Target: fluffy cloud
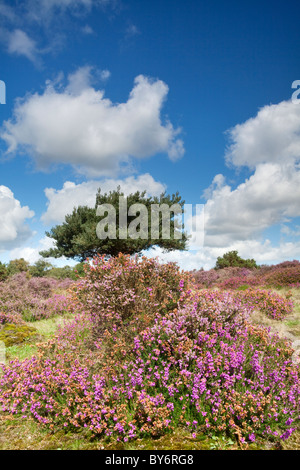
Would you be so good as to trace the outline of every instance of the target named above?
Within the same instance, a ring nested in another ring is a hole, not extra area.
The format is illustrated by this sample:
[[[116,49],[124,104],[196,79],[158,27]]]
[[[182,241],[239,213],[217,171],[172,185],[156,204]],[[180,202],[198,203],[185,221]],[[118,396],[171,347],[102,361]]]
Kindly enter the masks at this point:
[[[231,143],[226,154],[226,160],[236,166],[246,166],[253,168],[259,164],[264,163],[283,163],[300,161],[300,106],[290,101],[284,101],[278,104],[266,106],[260,109],[257,115],[244,123],[237,125],[228,131],[228,133]]]
[[[68,84],[65,90],[69,95],[78,96],[82,93],[87,89],[91,88],[92,84],[98,81],[106,81],[110,76],[110,72],[107,70],[98,70],[91,66],[83,66],[78,69],[73,73],[68,76]],[[47,81],[47,83],[50,88],[54,85],[60,85],[60,82],[63,78],[63,74],[61,71],[56,78],[55,82]]]
[[[243,258],[253,257],[260,264],[277,263],[286,259],[300,258],[300,244],[295,237],[299,237],[299,227],[293,227],[293,219],[300,216],[300,105],[285,101],[276,105],[266,106],[261,109],[256,116],[230,130],[229,134],[231,141],[226,153],[226,160],[234,167],[246,166],[253,169],[253,174],[241,184],[233,187],[226,183],[225,177],[221,173],[215,176],[211,185],[203,194],[207,201],[204,207],[204,244],[201,249],[188,252],[160,254],[162,259],[178,261],[183,269],[198,269],[202,266],[206,269],[213,267],[217,257],[228,251],[237,250]],[[287,238],[276,246],[263,236],[265,231],[282,223],[281,234]],[[292,227],[283,224],[287,222],[291,223]]]
[[[70,76],[68,86],[62,91],[58,91],[49,84],[42,95],[37,94],[30,95],[17,102],[14,111],[14,118],[4,122],[1,136],[8,144],[8,154],[25,148],[35,161],[38,168],[44,168],[55,163],[69,163],[85,174],[112,175],[116,173],[122,163],[128,162],[131,157],[139,159],[149,157],[160,152],[166,152],[171,160],[175,160],[184,154],[183,141],[178,138],[179,131],[173,128],[171,122],[162,123],[160,115],[162,106],[168,92],[168,86],[160,80],[151,80],[141,75],[136,78],[127,102],[115,104],[105,97],[103,91],[95,90],[89,83],[89,75],[87,69],[81,70]]]
[[[217,257],[223,256],[225,252],[230,251],[237,250],[240,256],[245,259],[254,258],[258,264],[276,264],[286,260],[300,259],[300,242],[283,242],[275,247],[268,239],[263,241],[251,240],[238,241],[228,245],[225,249],[221,247],[211,247],[205,246],[199,250],[193,251],[173,251],[166,253],[159,247],[151,248],[150,250],[143,252],[144,255],[151,258],[153,257],[164,263],[169,262],[174,262],[178,264],[181,269],[189,271],[194,269],[198,270],[202,268],[206,270],[212,269],[215,266]]]
[[[7,47],[9,53],[12,54],[22,55],[26,57],[31,61],[36,64],[39,62],[38,55],[39,53],[35,41],[30,38],[25,32],[19,29],[17,29],[12,32],[8,34]]]
[[[275,163],[259,164],[254,174],[248,179],[234,189],[224,183],[218,184],[212,193],[205,206],[205,245],[212,246],[225,246],[234,241],[252,239],[269,227],[294,217],[300,216],[300,172],[292,165],[280,165]]]
[[[26,241],[32,234],[31,230],[25,222],[26,220],[31,218],[34,216],[34,212],[30,210],[26,205],[22,207],[19,201],[14,198],[14,195],[8,187],[4,186],[0,186],[0,216],[1,220],[0,229],[0,251],[2,251],[14,248]]]
[[[166,189],[164,185],[154,180],[152,176],[147,173],[136,178],[131,176],[123,180],[106,179],[101,181],[90,181],[78,184],[71,182],[65,182],[61,190],[56,190],[52,188],[45,188],[45,194],[48,199],[47,210],[41,217],[42,221],[46,224],[60,223],[64,221],[65,215],[71,213],[74,207],[81,205],[85,205],[90,207],[94,207],[97,190],[100,186],[102,195],[116,189],[119,184],[125,195],[138,191],[143,192],[147,187],[147,195],[158,196]]]
[[[233,244],[250,242],[254,243],[257,237],[262,237],[265,230],[277,224],[286,222],[300,215],[300,171],[299,167],[300,153],[300,107],[290,101],[284,101],[276,105],[266,106],[259,110],[256,116],[229,130],[230,144],[225,155],[227,162],[235,167],[246,166],[253,169],[253,174],[235,189],[226,184],[224,176],[219,174],[215,176],[211,186],[203,192],[207,200],[205,207],[205,233],[204,246],[209,247],[222,247],[228,251]]]
[[[33,264],[39,260],[44,259],[40,256],[39,252],[43,250],[48,250],[54,246],[54,240],[46,236],[41,239],[35,244],[32,243],[32,246],[25,246],[16,248],[12,250],[8,253],[8,260],[11,260],[23,258],[31,264]],[[67,265],[73,266],[78,262],[71,260],[69,260],[62,256],[59,260],[52,258],[47,258],[46,261],[56,266],[61,267]]]
[[[81,31],[86,35],[91,35],[95,34],[94,29],[93,31],[92,27],[87,24],[85,26],[81,28]]]

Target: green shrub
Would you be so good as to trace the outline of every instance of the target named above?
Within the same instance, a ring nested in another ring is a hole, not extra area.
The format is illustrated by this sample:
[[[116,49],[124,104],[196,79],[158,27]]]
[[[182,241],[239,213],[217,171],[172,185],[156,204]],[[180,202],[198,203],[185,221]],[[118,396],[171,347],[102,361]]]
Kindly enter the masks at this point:
[[[237,267],[254,268],[258,268],[258,267],[254,259],[249,259],[245,260],[243,259],[239,256],[237,251],[231,251],[224,254],[223,257],[218,257],[217,260],[216,264],[215,269],[222,269],[228,267]]]

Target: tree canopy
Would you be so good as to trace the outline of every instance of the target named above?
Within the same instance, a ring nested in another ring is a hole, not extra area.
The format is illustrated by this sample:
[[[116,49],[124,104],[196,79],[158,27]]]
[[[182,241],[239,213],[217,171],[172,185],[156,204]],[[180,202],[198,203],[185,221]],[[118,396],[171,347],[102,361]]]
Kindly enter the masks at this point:
[[[178,192],[171,196],[163,193],[158,197],[146,197],[146,191],[142,192],[138,191],[127,196],[127,208],[134,208],[133,204],[142,204],[147,214],[145,221],[145,212],[143,220],[139,211],[128,211],[126,225],[120,223],[124,218],[124,210],[119,207],[120,197],[125,198],[119,187],[115,190],[101,195],[101,187],[97,191],[95,207],[81,206],[74,208],[71,214],[66,215],[63,223],[52,228],[46,235],[55,241],[55,248],[39,252],[44,258],[51,257],[58,258],[62,256],[83,261],[97,254],[116,256],[120,253],[129,254],[138,254],[152,246],[160,246],[164,251],[179,250],[185,250],[188,237],[183,230],[185,226],[178,225],[176,214],[169,211],[170,237],[163,237],[164,230],[162,216],[159,220],[158,228],[153,239],[152,205],[166,205],[170,208],[175,205],[182,209],[184,202]],[[115,209],[115,238],[99,238],[97,228],[100,221],[105,222],[107,210],[101,216],[97,215],[97,208],[109,204]],[[122,236],[125,226],[126,232],[134,225],[136,229],[138,225],[143,225],[144,233],[141,226],[141,236],[134,238]]]
[[[29,268],[30,263],[23,258],[18,258],[20,259],[11,260],[8,265],[7,268],[7,269],[9,276],[11,276],[20,272],[26,272],[30,269]]]
[[[239,256],[237,251],[232,251],[225,253],[222,257],[218,257],[216,263],[215,269],[222,269],[228,267],[237,267],[254,268],[258,268],[258,267],[254,259],[244,259]]]
[[[4,263],[0,262],[0,281],[1,281],[5,280],[8,276],[8,271],[6,265]]]

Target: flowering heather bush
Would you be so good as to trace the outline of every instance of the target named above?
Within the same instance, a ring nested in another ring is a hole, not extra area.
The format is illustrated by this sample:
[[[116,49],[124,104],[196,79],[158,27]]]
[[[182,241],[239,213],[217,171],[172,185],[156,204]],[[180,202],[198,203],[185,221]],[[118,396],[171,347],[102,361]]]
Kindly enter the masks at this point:
[[[225,290],[230,289],[234,289],[232,290],[238,289],[242,287],[256,286],[260,284],[260,280],[257,278],[253,276],[234,276],[223,281],[218,284],[218,287]]]
[[[21,323],[25,321],[31,321],[43,318],[48,318],[56,314],[61,314],[65,312],[67,305],[67,298],[59,293],[55,293],[70,286],[73,281],[68,280],[60,281],[49,278],[29,278],[26,273],[22,272],[15,275],[0,283],[0,323]]]
[[[291,358],[293,350],[276,336],[271,336],[266,329],[249,325],[246,320],[250,309],[232,294],[209,290],[186,295],[185,299],[176,309],[156,315],[153,323],[137,334],[131,347],[124,350],[124,344],[111,327],[99,341],[98,349],[92,352],[85,350],[86,340],[93,327],[84,313],[60,331],[56,340],[41,348],[39,356],[21,362],[13,361],[3,369],[3,375],[0,381],[0,402],[4,411],[31,417],[54,430],[59,428],[69,430],[88,428],[93,435],[112,437],[125,441],[143,436],[159,436],[179,426],[184,426],[193,433],[214,431],[237,436],[239,442],[253,441],[260,436],[284,440],[290,436],[299,417],[300,382],[299,368],[294,365]],[[105,346],[109,339],[116,341],[108,356]]]
[[[66,290],[75,282],[71,279],[67,279],[59,280],[54,278],[46,277],[31,277],[28,282],[28,286],[29,290],[33,293],[38,294],[38,296],[46,299],[49,298],[52,293],[58,290]]]
[[[219,278],[220,277],[219,272],[214,269],[212,269],[207,271],[203,270],[199,270],[197,271],[195,270],[191,272],[191,275],[196,285],[201,288],[208,288],[213,286],[216,285]]]
[[[177,265],[173,263],[160,264],[154,259],[132,257],[120,254],[119,256],[106,261],[104,256],[94,257],[92,265],[86,265],[86,276],[78,281],[73,288],[74,293],[73,300],[78,309],[91,315],[95,339],[100,337],[106,329],[114,328],[115,332],[119,327],[124,332],[124,325],[132,324],[125,329],[129,333],[134,334],[140,329],[152,322],[156,313],[168,311],[176,307],[182,293],[187,288],[189,281],[188,273],[181,273]]]
[[[196,285],[201,288],[216,287],[223,289],[237,289],[244,285],[252,286],[263,286],[279,288],[284,287],[300,287],[300,265],[299,261],[295,260],[293,261],[288,261],[278,264],[279,265],[262,266],[258,269],[251,269],[235,267],[230,267],[217,270],[213,269],[206,271],[202,270],[196,271],[192,271],[191,275]]]
[[[252,269],[243,267],[228,267],[223,269],[219,270],[219,278],[221,282],[227,279],[234,277],[242,277],[255,276],[258,271],[257,269],[253,268]]]
[[[288,314],[292,312],[293,306],[293,302],[288,298],[271,291],[260,289],[255,289],[251,288],[237,294],[236,293],[236,298],[238,298],[245,304],[252,307],[260,310],[264,313],[269,317],[276,320],[281,320],[285,318]]]
[[[294,260],[292,261],[285,261],[281,263],[274,265],[264,265],[260,266],[260,271],[268,272],[273,271],[278,269],[294,267],[298,267],[300,266],[300,262],[298,260]]]
[[[298,264],[297,266],[287,267],[282,267],[278,269],[273,270],[264,276],[263,280],[266,285],[272,286],[277,288],[286,287],[284,286],[293,287],[300,287],[300,267]]]
[[[245,284],[252,285],[256,285],[260,283],[256,279],[258,270],[239,267],[228,267],[226,268],[217,270],[213,269],[206,271],[202,270],[196,271],[195,270],[190,273],[196,285],[201,288],[218,287],[226,289],[234,289],[239,287]]]
[[[18,313],[0,312],[0,325],[6,324],[9,323],[14,324],[18,324],[25,323]]]

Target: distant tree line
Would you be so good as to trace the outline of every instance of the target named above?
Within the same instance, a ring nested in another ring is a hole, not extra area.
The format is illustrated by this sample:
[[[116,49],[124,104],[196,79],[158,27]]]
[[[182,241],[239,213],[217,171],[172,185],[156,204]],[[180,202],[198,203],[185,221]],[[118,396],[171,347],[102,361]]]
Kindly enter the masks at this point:
[[[83,276],[84,272],[84,263],[82,262],[77,264],[73,267],[68,266],[60,267],[54,267],[51,263],[41,259],[36,262],[32,265],[27,261],[23,258],[12,260],[7,264],[0,262],[0,281],[3,281],[9,277],[21,272],[26,272],[29,276],[36,277],[52,277],[58,279],[63,279],[68,278],[76,280],[78,276]]]
[[[63,279],[68,278],[76,280],[78,276],[84,276],[84,262],[77,263],[74,267],[67,266],[61,267],[56,267],[43,259],[40,259],[32,265],[24,259],[20,258],[11,261],[7,264],[0,262],[0,282],[20,272],[26,272],[29,276],[36,277],[52,277],[58,279]],[[217,270],[230,267],[259,268],[254,259],[244,259],[239,256],[237,251],[231,251],[226,253],[221,257],[217,258],[216,264],[214,269]]]

